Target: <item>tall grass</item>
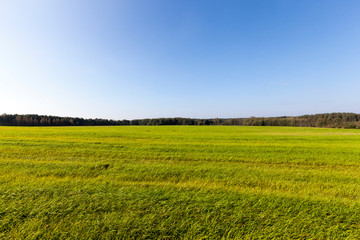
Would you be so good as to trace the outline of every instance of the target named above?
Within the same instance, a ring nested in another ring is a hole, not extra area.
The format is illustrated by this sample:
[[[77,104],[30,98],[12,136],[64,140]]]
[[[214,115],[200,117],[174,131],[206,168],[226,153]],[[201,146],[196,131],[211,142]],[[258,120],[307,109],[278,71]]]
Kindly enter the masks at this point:
[[[272,127],[190,126],[124,126],[120,127],[0,127],[0,238],[31,239],[51,238],[56,239],[105,239],[128,238],[134,239],[157,238],[161,239],[170,238],[198,239],[207,238],[269,239],[273,238],[308,239],[360,238],[360,130]]]

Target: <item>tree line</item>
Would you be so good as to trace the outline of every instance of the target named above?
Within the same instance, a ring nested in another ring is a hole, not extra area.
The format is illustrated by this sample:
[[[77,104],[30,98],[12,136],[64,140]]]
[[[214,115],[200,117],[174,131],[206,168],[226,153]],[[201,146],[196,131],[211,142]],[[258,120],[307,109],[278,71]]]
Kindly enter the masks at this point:
[[[95,126],[118,125],[228,125],[251,126],[287,126],[310,127],[343,128],[360,128],[360,114],[350,113],[327,113],[323,114],[306,115],[294,117],[285,116],[281,117],[261,117],[239,118],[226,118],[204,119],[182,118],[162,118],[146,119],[124,120],[90,119],[41,115],[29,114],[24,115],[12,114],[4,114],[0,115],[0,125],[3,126]]]

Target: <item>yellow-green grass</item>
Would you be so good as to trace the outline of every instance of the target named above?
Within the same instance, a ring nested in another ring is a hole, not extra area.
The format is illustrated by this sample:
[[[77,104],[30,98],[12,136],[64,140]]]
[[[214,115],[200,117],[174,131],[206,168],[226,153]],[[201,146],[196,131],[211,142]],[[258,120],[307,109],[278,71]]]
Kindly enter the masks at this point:
[[[157,239],[174,238],[195,239],[208,238],[269,239],[273,238],[296,239],[360,239],[360,130],[277,127],[195,126],[123,126],[114,127],[0,127],[0,238],[31,239],[104,239],[131,238],[136,239],[153,238]]]

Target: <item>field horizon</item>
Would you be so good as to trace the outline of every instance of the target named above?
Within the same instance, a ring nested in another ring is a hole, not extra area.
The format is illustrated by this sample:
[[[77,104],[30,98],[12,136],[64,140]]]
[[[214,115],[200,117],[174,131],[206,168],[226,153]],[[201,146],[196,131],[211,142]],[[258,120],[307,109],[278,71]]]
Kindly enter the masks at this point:
[[[126,120],[128,119],[118,120],[97,118],[95,119],[86,119],[78,117],[63,117],[47,115],[27,114],[4,114],[0,115],[0,126],[107,126],[125,126],[132,125],[139,126],[183,125],[217,125],[240,126],[283,126],[314,127],[333,128],[360,129],[360,114],[342,112],[335,112],[331,113],[312,114],[297,116],[263,117],[224,118],[188,118],[184,117],[160,118],[149,118]]]
[[[360,94],[360,69],[358,65],[360,61],[360,1],[278,1],[207,1],[124,0],[90,1],[86,0],[26,1],[0,0],[0,171],[0,239],[97,239],[360,239]]]

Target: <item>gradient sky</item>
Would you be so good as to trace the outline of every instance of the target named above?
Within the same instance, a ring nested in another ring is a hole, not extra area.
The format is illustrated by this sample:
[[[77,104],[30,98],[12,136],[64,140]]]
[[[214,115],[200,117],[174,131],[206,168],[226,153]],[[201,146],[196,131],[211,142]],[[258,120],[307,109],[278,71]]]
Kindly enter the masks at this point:
[[[343,1],[321,0],[249,0],[245,1],[177,0],[129,0],[125,1],[71,0],[0,0],[0,113],[39,114],[93,118],[129,119],[163,117],[190,117],[201,118],[297,115],[330,112],[360,112],[360,1],[354,0]]]

